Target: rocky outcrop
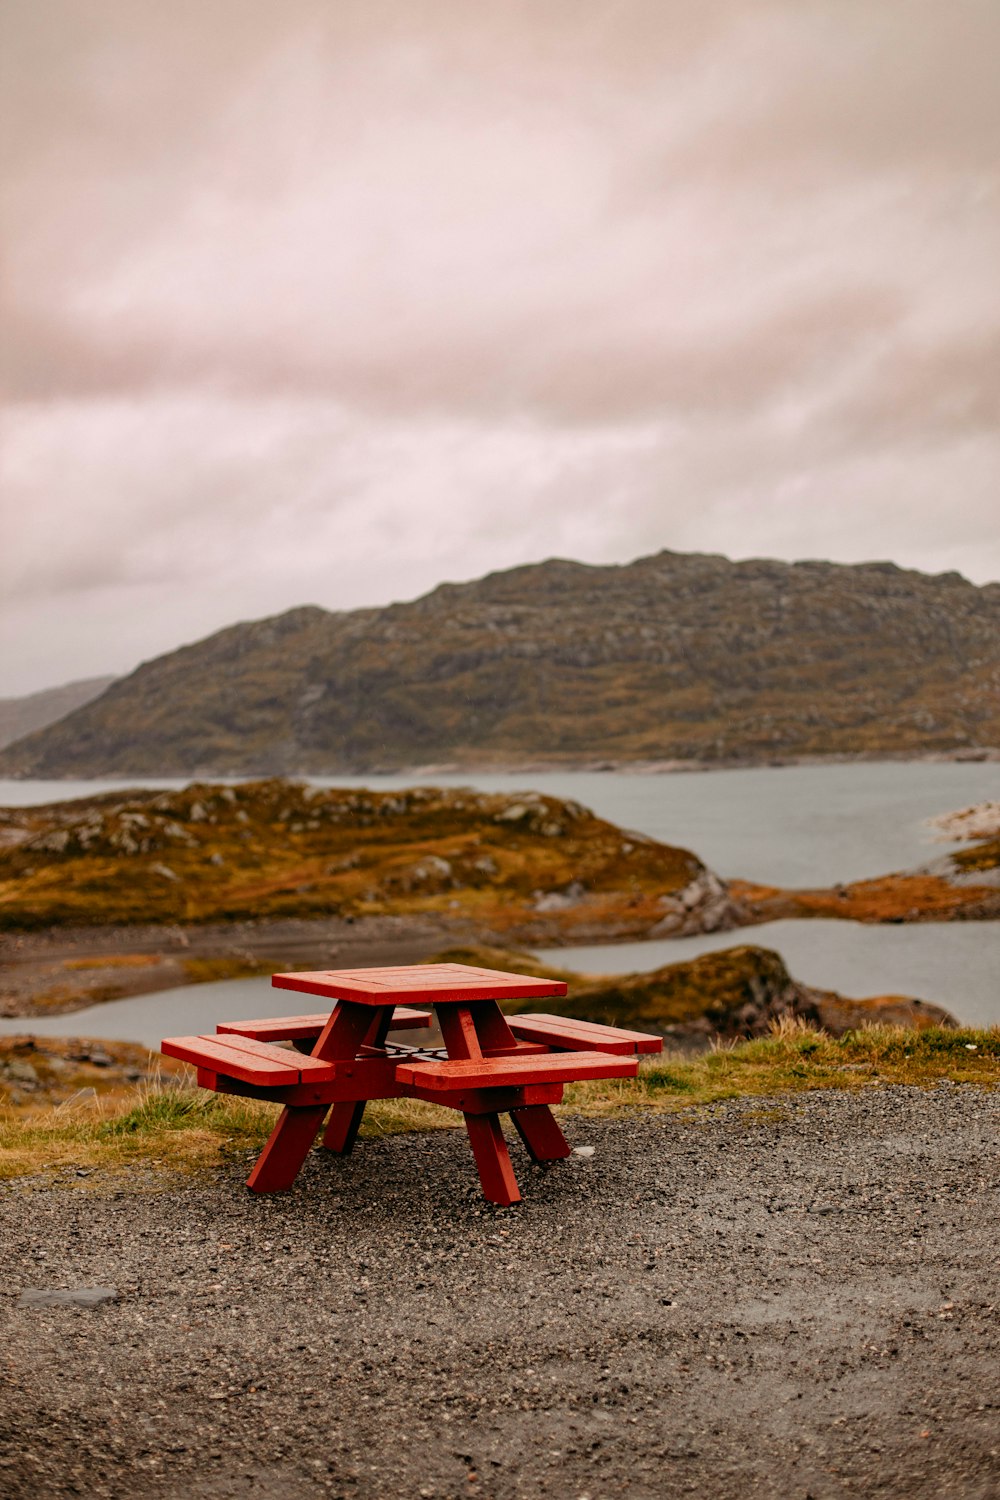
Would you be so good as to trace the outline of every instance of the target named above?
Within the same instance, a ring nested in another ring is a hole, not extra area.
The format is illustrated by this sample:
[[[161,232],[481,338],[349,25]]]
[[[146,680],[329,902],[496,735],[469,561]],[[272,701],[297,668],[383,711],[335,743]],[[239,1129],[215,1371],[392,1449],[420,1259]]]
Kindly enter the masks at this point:
[[[147,1048],[131,1043],[70,1038],[42,1039],[29,1035],[0,1038],[0,1106],[29,1107],[77,1102],[114,1095],[151,1081],[181,1073],[183,1069],[172,1061],[150,1053]]]
[[[333,615],[313,606],[227,630],[143,665],[71,716],[0,751],[0,775],[46,776],[335,773],[445,763],[514,765],[766,761],[794,756],[947,753],[984,758],[1000,746],[1000,583],[976,587],[954,573],[931,577],[883,562],[849,566],[821,562],[729,561],[722,557],[664,552],[623,567],[593,567],[557,559],[438,589],[414,602]]]
[[[891,923],[957,920],[994,920],[1000,918],[1000,838],[996,838],[946,855],[916,870],[829,888],[807,889],[783,889],[737,881],[730,882],[729,894],[748,921],[755,924],[792,917],[840,918],[869,923]]]
[[[478,947],[454,949],[435,956],[438,961],[464,962],[563,979],[568,985],[568,997],[554,1008],[551,1001],[523,1005],[524,1010],[552,1010],[601,1023],[657,1032],[677,1047],[705,1047],[712,1039],[727,1041],[765,1036],[782,1020],[796,1019],[839,1036],[850,1030],[874,1024],[920,1029],[930,1026],[956,1027],[958,1023],[944,1008],[910,997],[886,996],[855,1000],[805,985],[791,976],[778,953],[746,944],[647,972],[597,978],[554,969],[521,952]]]
[[[648,938],[659,938],[727,930],[744,924],[747,916],[745,908],[735,899],[729,886],[710,871],[705,870],[675,895],[666,895],[659,898],[664,914],[647,933]]]
[[[865,1026],[876,1025],[922,1030],[932,1026],[954,1028],[958,1024],[952,1015],[943,1008],[922,1000],[904,996],[881,996],[858,1000],[847,999],[833,992],[813,991],[816,1024],[836,1037]]]
[[[694,854],[615,827],[570,799],[421,787],[395,791],[326,789],[275,779],[236,786],[195,784],[179,792],[128,791],[42,807],[0,809],[0,928],[11,932],[63,927],[166,925],[304,919],[353,921],[406,914],[530,942],[563,942],[647,935],[666,921],[675,932],[713,930],[739,915],[724,886]]]

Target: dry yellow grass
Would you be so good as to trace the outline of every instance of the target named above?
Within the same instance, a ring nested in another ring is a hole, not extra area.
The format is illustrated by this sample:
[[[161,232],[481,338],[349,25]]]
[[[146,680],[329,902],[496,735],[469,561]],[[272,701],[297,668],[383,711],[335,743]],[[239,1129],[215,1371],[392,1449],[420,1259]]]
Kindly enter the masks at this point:
[[[835,1039],[796,1022],[784,1022],[767,1038],[721,1047],[695,1058],[668,1054],[645,1063],[637,1080],[593,1082],[571,1086],[558,1113],[592,1118],[633,1113],[671,1112],[737,1097],[771,1097],[822,1088],[857,1089],[888,1084],[931,1085],[943,1079],[986,1087],[1000,1085],[1000,1029],[914,1031],[873,1027]],[[0,1117],[0,1180],[39,1183],[70,1168],[88,1174],[80,1183],[127,1179],[132,1168],[149,1168],[140,1175],[143,1187],[169,1182],[171,1174],[215,1167],[232,1153],[259,1148],[268,1135],[277,1111],[274,1105],[205,1093],[183,1079],[145,1086],[124,1103],[96,1100],[30,1112],[8,1111]],[[416,1100],[379,1101],[368,1108],[362,1133],[366,1136],[458,1126],[461,1119],[453,1112]]]

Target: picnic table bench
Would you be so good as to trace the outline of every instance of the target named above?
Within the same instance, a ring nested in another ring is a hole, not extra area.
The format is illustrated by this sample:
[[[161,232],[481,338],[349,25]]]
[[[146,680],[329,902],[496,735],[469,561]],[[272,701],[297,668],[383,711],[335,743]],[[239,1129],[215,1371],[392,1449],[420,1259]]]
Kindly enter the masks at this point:
[[[463,1116],[486,1198],[505,1206],[521,1198],[498,1116],[508,1113],[532,1161],[549,1162],[570,1155],[570,1148],[551,1110],[570,1081],[636,1076],[639,1054],[660,1052],[663,1042],[656,1036],[550,1014],[504,1015],[499,1001],[565,996],[563,982],[456,964],[276,974],[271,984],[334,1002],[318,1014],[219,1023],[215,1034],[164,1039],[162,1052],[196,1066],[199,1085],[218,1092],[271,1100],[284,1107],[246,1185],[259,1194],[290,1188],[329,1111],[322,1144],[336,1154],[352,1150],[368,1100],[411,1096],[459,1110]],[[430,1027],[431,1011],[404,1002],[434,1009],[445,1045],[443,1049],[390,1042],[389,1032]]]

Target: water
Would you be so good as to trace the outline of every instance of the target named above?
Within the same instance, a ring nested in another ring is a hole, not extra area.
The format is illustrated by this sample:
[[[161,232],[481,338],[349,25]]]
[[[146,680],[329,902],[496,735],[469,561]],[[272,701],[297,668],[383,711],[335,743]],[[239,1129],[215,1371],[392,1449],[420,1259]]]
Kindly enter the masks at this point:
[[[421,784],[464,786],[473,781],[481,790],[509,792],[528,788],[579,801],[610,821],[693,851],[721,875],[781,885],[824,885],[866,878],[919,865],[957,845],[936,842],[924,821],[931,816],[1000,795],[1000,765],[914,762],[800,766],[658,775],[611,773],[520,773],[516,775],[450,775],[308,778],[314,785],[392,789]],[[139,785],[174,789],[187,783],[164,778],[133,782],[0,781],[0,805],[26,806]]]
[[[68,1014],[26,1018],[0,1018],[0,1037],[30,1032],[33,1036],[70,1036],[138,1042],[157,1050],[164,1035],[196,1035],[214,1031],[217,1021],[310,1013],[309,997],[272,988],[269,979],[254,978],[223,981],[187,986],[100,1004]],[[316,1000],[317,1012],[324,1002]]]
[[[488,791],[536,790],[577,800],[615,823],[692,849],[720,874],[782,885],[823,885],[865,878],[919,865],[958,845],[938,842],[925,824],[927,817],[1000,795],[1000,767],[990,764],[860,763],[660,775],[571,773],[310,778],[316,785],[402,787],[418,784],[474,785]],[[885,993],[909,994],[944,1005],[968,1025],[1000,1023],[1000,922],[866,926],[846,921],[783,921],[734,932],[685,939],[552,950],[546,958],[580,972],[610,973],[649,969],[735,944],[752,943],[777,948],[796,979],[856,997]],[[31,1030],[40,1035],[80,1035],[134,1040],[155,1046],[164,1035],[212,1030],[218,1019],[299,1013],[303,1001],[287,1001],[263,979],[224,981],[108,1003],[66,1016],[31,1020]],[[123,782],[0,782],[0,804],[24,806],[123,788]],[[0,1020],[0,1035],[25,1030],[25,1020]],[[176,788],[187,783],[163,778],[141,784]]]
[[[744,943],[778,950],[792,975],[804,983],[855,998],[899,993],[941,1004],[966,1025],[987,1026],[1000,1023],[1000,923],[933,923],[904,926],[873,926],[838,920],[783,920],[733,932],[708,934],[679,939],[539,951],[541,960],[577,972],[599,975],[647,970]]]
[[[707,934],[689,938],[544,950],[539,955],[544,961],[578,972],[599,975],[647,970],[735,945],[752,944],[776,949],[798,980],[856,998],[889,993],[907,994],[942,1004],[966,1025],[982,1026],[1000,1023],[1000,923],[964,923],[877,927],[842,921],[787,920],[732,932]],[[163,1036],[211,1033],[219,1020],[300,1014],[313,1008],[308,997],[272,988],[267,978],[246,978],[184,987],[102,1004],[67,1015],[42,1018],[0,1019],[0,1036],[30,1031],[41,1036],[71,1035],[135,1041],[157,1049]],[[413,1041],[427,1043],[427,1032],[413,1034]]]

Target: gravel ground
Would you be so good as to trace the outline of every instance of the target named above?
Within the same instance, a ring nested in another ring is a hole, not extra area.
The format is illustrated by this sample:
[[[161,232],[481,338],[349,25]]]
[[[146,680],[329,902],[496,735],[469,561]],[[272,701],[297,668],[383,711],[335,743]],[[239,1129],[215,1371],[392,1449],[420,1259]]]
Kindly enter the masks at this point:
[[[141,1181],[127,1192],[19,1185],[0,1195],[0,1488],[4,1500],[57,1496],[303,1500],[313,1497],[708,1497],[996,1497],[1000,1492],[1000,1293],[997,1246],[1000,1095],[942,1084],[930,1092],[889,1088],[727,1106],[660,1119],[568,1123],[573,1143],[596,1148],[545,1173],[518,1162],[525,1202],[494,1211],[479,1199],[463,1134],[450,1132],[363,1142],[347,1163],[315,1153],[290,1196],[256,1200],[241,1189],[242,1160],[209,1179]],[[120,1300],[90,1308],[17,1307],[24,1288],[116,1286]]]

